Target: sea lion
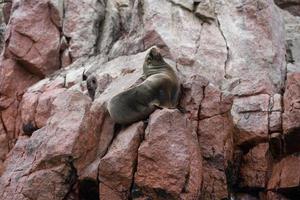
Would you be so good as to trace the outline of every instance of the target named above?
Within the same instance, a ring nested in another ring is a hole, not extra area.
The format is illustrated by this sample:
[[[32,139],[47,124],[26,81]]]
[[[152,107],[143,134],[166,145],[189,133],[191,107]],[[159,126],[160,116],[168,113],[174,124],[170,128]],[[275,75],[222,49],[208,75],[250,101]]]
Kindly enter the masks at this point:
[[[95,75],[90,75],[87,79],[87,81],[86,81],[88,93],[91,99],[94,100],[96,92],[97,87],[98,87],[97,83],[97,79]]]
[[[109,113],[111,117],[116,123],[123,124],[128,124],[145,119],[157,108],[176,108],[178,101],[180,90],[180,84],[176,74],[170,65],[165,62],[157,47],[152,47],[148,54],[146,56],[145,61],[143,67],[143,82],[138,85],[118,94],[111,99],[108,103],[107,108]]]

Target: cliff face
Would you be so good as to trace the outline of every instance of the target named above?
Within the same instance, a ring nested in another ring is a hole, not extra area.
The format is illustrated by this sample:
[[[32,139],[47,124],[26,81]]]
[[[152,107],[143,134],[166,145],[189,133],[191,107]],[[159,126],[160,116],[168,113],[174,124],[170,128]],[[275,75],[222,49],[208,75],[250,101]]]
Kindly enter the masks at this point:
[[[0,65],[0,198],[7,200],[68,200],[75,199],[88,200],[95,199],[112,200],[135,199],[226,199],[230,196],[234,199],[257,199],[270,200],[297,199],[300,194],[300,145],[300,25],[299,0],[235,0],[159,0],[14,0],[3,5],[3,15],[1,19],[7,23],[3,37],[4,41]],[[105,105],[111,97],[135,84],[142,75],[142,67],[148,49],[155,45],[159,47],[166,61],[176,70],[182,85],[182,96],[179,104],[188,112],[183,114],[176,109],[157,110],[149,116],[148,123],[138,122],[126,127],[117,126],[107,113]],[[87,95],[86,78],[93,74],[98,82],[94,101]]]

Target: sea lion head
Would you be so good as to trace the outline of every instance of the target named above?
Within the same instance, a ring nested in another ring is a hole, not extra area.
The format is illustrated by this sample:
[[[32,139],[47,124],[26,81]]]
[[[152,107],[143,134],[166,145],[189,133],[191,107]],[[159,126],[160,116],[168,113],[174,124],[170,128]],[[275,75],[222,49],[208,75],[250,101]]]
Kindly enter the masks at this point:
[[[88,77],[87,80],[87,87],[88,93],[92,100],[94,100],[95,95],[98,84],[97,86],[97,79],[95,75],[92,75]]]
[[[148,65],[154,65],[152,66],[161,65],[164,61],[159,49],[157,47],[153,47],[149,52],[146,57],[145,63],[146,61]]]
[[[155,47],[152,47],[148,54],[146,56],[145,61],[143,67],[144,74],[148,77],[149,76],[153,74],[159,73],[161,69],[163,69],[167,67],[167,66],[160,52],[159,48]]]

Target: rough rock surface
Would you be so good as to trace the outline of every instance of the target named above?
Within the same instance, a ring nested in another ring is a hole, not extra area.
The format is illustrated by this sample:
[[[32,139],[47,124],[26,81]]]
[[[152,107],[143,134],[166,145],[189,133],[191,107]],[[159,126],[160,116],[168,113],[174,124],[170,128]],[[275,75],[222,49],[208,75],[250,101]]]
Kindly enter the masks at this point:
[[[60,34],[59,27],[57,27],[58,11],[49,1],[44,0],[42,1],[13,1],[10,19],[7,27],[5,39],[5,48],[4,55],[6,58],[10,58],[22,63],[22,66],[32,73],[36,74],[40,76],[44,76],[60,68],[59,60],[60,40]]]
[[[196,133],[191,130],[193,130],[191,124],[187,118],[178,111],[164,109],[164,110],[153,113],[149,119],[149,123],[145,132],[145,139],[138,151],[138,158],[137,171],[134,179],[136,194],[133,194],[133,198],[139,198],[144,197],[156,199],[196,199],[200,197],[200,191],[202,180],[202,168],[198,166],[202,166],[202,161]]]
[[[291,73],[293,74],[288,74],[287,78],[286,87],[286,91],[284,95],[284,102],[285,108],[284,106],[283,121],[283,129],[284,133],[288,133],[300,128],[300,73]]]
[[[187,199],[252,199],[269,200],[298,199],[300,186],[299,182],[300,122],[299,112],[300,84],[300,35],[299,0],[186,0],[80,0],[14,0],[2,5],[0,41],[3,47],[0,62],[0,195],[2,199],[37,200],[80,199]],[[182,84],[180,104],[181,112],[176,109],[161,109],[150,115],[148,121],[135,123],[126,127],[115,124],[106,110],[106,104],[114,95],[138,84],[142,75],[142,67],[149,48],[155,45],[159,47],[164,58],[175,70]],[[93,77],[97,83],[94,91],[88,90],[86,81]]]
[[[121,199],[125,199],[130,196],[130,192],[131,186],[133,182],[133,174],[136,167],[138,155],[138,149],[143,138],[144,129],[144,125],[142,122],[138,122],[121,131],[114,140],[109,149],[106,155],[100,160],[99,171],[99,178],[101,182],[100,185],[101,199],[110,199],[106,192],[103,192],[103,187],[110,188],[112,192]]]

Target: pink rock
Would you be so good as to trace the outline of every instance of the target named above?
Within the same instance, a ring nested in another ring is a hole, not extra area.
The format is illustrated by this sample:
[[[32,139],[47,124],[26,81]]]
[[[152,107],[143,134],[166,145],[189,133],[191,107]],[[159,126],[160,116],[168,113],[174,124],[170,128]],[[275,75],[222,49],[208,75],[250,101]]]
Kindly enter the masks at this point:
[[[205,93],[205,97],[201,103],[201,107],[200,118],[205,118],[212,117],[217,115],[226,113],[226,112],[230,111],[232,104],[233,96],[229,94],[223,93],[218,89],[212,85],[208,85],[205,89],[204,91]]]
[[[286,89],[285,87],[284,100],[283,98],[284,103],[283,124],[283,129],[284,133],[288,133],[294,130],[295,129],[299,129],[300,127],[300,73],[291,73],[287,75]]]
[[[188,111],[191,119],[194,120],[198,121],[201,109],[201,103],[203,99],[205,94],[204,91],[208,84],[208,82],[204,77],[197,75],[192,75],[184,81],[182,85],[184,90],[184,92],[182,95],[180,105]]]
[[[217,169],[216,167],[209,164],[204,161],[203,164],[203,184],[201,197],[204,199],[220,199],[228,197],[227,187],[226,182],[226,177],[224,172]]]
[[[136,166],[137,160],[137,154],[140,143],[143,137],[144,129],[144,125],[141,121],[121,130],[113,141],[109,149],[107,154],[101,159],[99,167],[99,180],[101,181],[101,185],[105,185],[113,190],[121,196],[128,198],[130,194],[130,189],[132,184],[134,171]],[[108,199],[108,195],[102,192],[101,198]]]
[[[194,130],[198,132],[199,141],[202,152],[203,160],[208,159],[204,164],[206,173],[203,178],[203,187],[202,191],[204,196],[218,199],[228,197],[225,173],[225,169],[227,166],[227,161],[231,159],[233,148],[233,135],[234,129],[231,117],[228,113],[230,111],[232,103],[232,96],[222,92],[213,85],[208,83],[207,79],[198,75],[191,75],[189,71],[190,77],[184,78],[183,83],[184,92],[180,104],[188,113],[189,118],[196,121],[193,122]]]
[[[15,61],[11,59],[1,59],[0,64],[0,91],[3,96],[14,98],[17,96],[22,96],[26,89],[31,85],[39,80],[39,78],[27,72]]]
[[[34,198],[44,191],[44,194],[40,197],[43,199],[62,199],[68,192],[68,191],[76,181],[75,166],[79,171],[91,161],[91,156],[96,154],[97,141],[95,135],[88,132],[83,126],[84,120],[84,116],[90,107],[90,101],[88,97],[77,91],[67,91],[57,96],[53,103],[53,113],[47,122],[46,126],[34,132],[30,138],[24,137],[19,137],[18,141],[10,153],[5,163],[6,167],[0,179],[0,193],[3,198],[8,199],[22,199],[23,195]],[[39,185],[39,189],[36,190],[36,185]],[[10,185],[6,184],[10,181]],[[35,187],[31,187],[33,184]]]
[[[230,156],[231,151],[230,146],[233,147],[233,140],[232,142],[233,134],[234,129],[233,124],[230,118],[227,114],[222,114],[224,115],[219,115],[206,119],[201,120],[199,123],[199,130],[198,135],[203,157],[208,159],[214,162],[218,166],[224,165],[226,161]],[[226,145],[228,145],[229,149],[226,149]]]
[[[10,148],[12,147],[18,135],[17,136],[16,124],[16,120],[18,113],[18,107],[19,103],[18,101],[14,101],[8,108],[2,111],[1,112],[1,119],[3,127],[5,127],[4,130],[3,130],[7,137],[8,137],[10,145],[9,144]]]
[[[107,151],[110,144],[113,138],[114,132],[114,126],[115,124],[109,116],[104,104],[99,101],[94,101],[89,112],[86,115],[84,119],[84,130],[88,131],[91,135],[92,134],[98,133],[94,136],[98,139],[96,140],[98,143],[96,149],[96,153],[97,157],[103,157]]]
[[[72,60],[69,49],[65,49],[67,50],[64,50],[61,56],[61,60],[62,66],[63,68],[69,66],[72,62]]]
[[[116,191],[114,190],[102,183],[100,183],[99,190],[100,194],[99,192],[99,199],[102,200],[107,200],[105,199],[114,200],[120,200],[127,199],[127,196],[126,195],[122,195],[121,193],[121,195]]]
[[[2,126],[5,128],[0,129],[0,135],[5,134],[8,141],[9,149],[11,149],[16,141],[16,139],[20,133],[19,127],[21,119],[20,116],[21,116],[18,110],[20,102],[25,91],[28,87],[39,80],[39,78],[29,73],[22,69],[18,63],[11,59],[7,59],[1,58],[0,61],[0,106],[1,114],[0,114]]]
[[[205,161],[203,164],[205,173],[203,179],[203,187],[202,191],[205,198],[208,199],[220,199],[228,197],[228,190],[226,182],[225,170],[227,166],[227,162],[231,159],[233,150],[233,137],[234,129],[233,124],[230,118],[227,114],[223,114],[208,118],[200,121],[198,127],[198,132],[199,142],[203,158]]]
[[[49,169],[45,170],[40,170],[32,173],[28,176],[21,179],[20,188],[22,184],[23,186],[22,191],[17,191],[14,195],[9,197],[5,195],[3,196],[7,199],[22,198],[22,196],[32,199],[45,199],[43,200],[51,199],[56,200],[63,199],[66,195],[69,189],[69,185],[71,180],[66,179],[66,177],[70,177],[75,176],[73,171],[71,167],[66,164],[64,165],[53,167],[50,171]]]
[[[197,48],[199,44],[199,37],[200,39],[202,25],[200,20],[191,12],[181,8],[180,6],[176,6],[176,2],[182,2],[179,4],[191,4],[187,1],[180,1],[176,0],[172,1],[160,1],[154,2],[150,0],[146,0],[143,5],[144,5],[144,18],[145,39],[144,37],[145,48],[155,45],[159,45],[167,54],[164,54],[169,58],[174,58],[172,59],[183,65],[187,65],[192,66],[196,59]],[[168,22],[172,21],[172,23]]]
[[[265,188],[267,180],[268,166],[268,159],[267,155],[269,146],[267,143],[261,143],[252,149],[245,155],[243,157],[241,166],[240,171],[241,172],[240,177],[242,181],[240,183],[240,187],[245,188]]]
[[[149,123],[145,135],[145,140],[139,148],[138,157],[137,171],[135,175],[135,180],[136,188],[145,196],[158,199],[166,199],[170,198],[179,199],[195,199],[199,198],[202,178],[201,157],[196,135],[192,132],[192,128],[190,123],[186,117],[175,110],[170,110],[164,109],[155,112],[150,116]],[[141,197],[138,195],[133,198]]]
[[[300,163],[300,157],[296,155],[291,155],[284,158],[280,161],[274,165],[272,172],[267,188],[270,190],[280,190],[284,191],[285,189],[288,193],[288,188],[295,188],[296,191],[299,187],[300,173],[298,169],[299,169]]]
[[[84,179],[92,180],[96,180],[98,179],[99,167],[100,162],[101,158],[102,157],[98,157],[97,159],[92,162],[80,172],[79,177],[80,180],[86,180]]]
[[[59,60],[60,38],[60,33],[56,23],[52,20],[51,16],[55,15],[55,12],[58,12],[50,2],[46,0],[40,1],[32,0],[30,1],[23,1],[13,2],[11,15],[6,34],[6,45],[4,53],[5,57],[17,60],[22,64],[22,66],[32,73],[36,74],[40,76],[44,76],[49,74],[60,68]]]
[[[197,50],[196,58],[197,58],[194,64],[194,70],[209,80],[213,84],[216,86],[221,86],[225,76],[224,62],[225,64],[227,56],[226,42],[223,37],[217,26],[212,26],[204,22],[201,32],[201,37],[199,42],[199,46]],[[197,6],[196,15],[197,17],[198,9],[202,5],[201,4],[210,4],[209,0],[204,0],[206,1],[201,0],[200,5],[200,6]],[[205,9],[206,14],[203,13],[203,15],[207,15],[210,11],[209,9]]]
[[[226,77],[225,83],[233,80],[238,79],[238,83],[230,90],[234,95],[245,96],[261,94],[271,94],[278,93],[284,88],[285,70],[285,40],[284,21],[275,3],[271,0],[266,0],[258,3],[253,1],[245,3],[238,1],[230,1],[230,3],[215,3],[215,10],[220,30],[228,48],[228,56],[224,65]]]
[[[38,99],[38,103],[36,107],[35,120],[35,121],[37,128],[40,128],[46,125],[48,119],[51,115],[52,105],[52,103],[58,95],[65,91],[65,89],[64,88],[61,88],[57,89],[46,91],[40,95]]]
[[[84,2],[79,0],[65,0],[64,5],[63,34],[70,39],[68,52],[70,57],[70,60],[73,61],[83,56],[91,55],[95,53],[96,49],[95,49],[98,37],[101,32],[94,31],[99,29],[99,24],[104,18],[105,10],[105,6],[102,1],[95,1],[93,0]],[[64,65],[65,67],[68,60],[66,56],[63,56]],[[84,10],[86,12],[81,12]]]
[[[269,128],[269,118],[268,114],[269,108],[269,95],[261,94],[262,95],[251,96],[249,97],[235,98],[233,104],[232,108],[231,113],[233,117],[233,121],[235,125],[238,130],[237,140],[237,144],[241,144],[248,141],[257,142],[264,140],[267,140],[268,136]]]
[[[34,93],[28,92],[24,94],[22,100],[20,107],[21,113],[22,122],[25,124],[29,123],[33,123],[35,126],[35,119],[36,109],[38,102],[39,97],[41,93],[39,92]]]

